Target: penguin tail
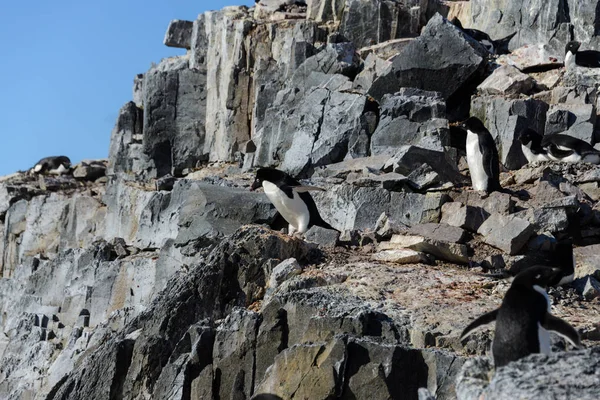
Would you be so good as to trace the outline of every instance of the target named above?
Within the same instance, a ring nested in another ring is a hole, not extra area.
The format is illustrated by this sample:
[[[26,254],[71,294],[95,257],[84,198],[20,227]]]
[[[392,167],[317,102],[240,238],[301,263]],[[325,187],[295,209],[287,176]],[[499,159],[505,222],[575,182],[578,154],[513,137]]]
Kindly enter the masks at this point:
[[[326,229],[331,230],[333,230],[339,233],[341,233],[341,232],[333,227],[328,223],[322,219],[319,219],[321,220],[316,223],[313,225],[319,226]]]

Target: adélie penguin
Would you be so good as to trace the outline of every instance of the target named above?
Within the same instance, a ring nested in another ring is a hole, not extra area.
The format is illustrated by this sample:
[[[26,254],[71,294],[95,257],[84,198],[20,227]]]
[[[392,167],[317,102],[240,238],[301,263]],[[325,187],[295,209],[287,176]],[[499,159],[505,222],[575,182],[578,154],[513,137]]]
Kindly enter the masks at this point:
[[[542,161],[549,161],[550,159],[545,149],[543,149],[541,144],[542,140],[542,136],[534,130],[530,128],[526,128],[519,136],[519,140],[521,144],[521,149],[529,164],[530,163]]]
[[[479,119],[475,117],[470,117],[460,125],[467,131],[466,148],[466,156],[472,182],[473,189],[479,191],[484,191],[488,194],[501,189],[499,181],[499,160],[497,148],[493,138],[490,133]]]
[[[550,313],[550,301],[545,289],[550,283],[556,280],[557,270],[544,266],[535,266],[525,270],[516,276],[505,296],[500,307],[479,317],[465,328],[461,335],[461,341],[469,335],[472,331],[481,326],[495,321],[496,325],[492,348],[493,357],[496,368],[500,367],[534,353],[551,354],[549,331],[554,331],[576,347],[580,347],[580,340],[578,332],[568,323]]]
[[[541,146],[552,161],[567,162],[586,162],[596,164],[600,164],[600,151],[596,150],[592,145],[580,139],[564,134],[553,134],[549,135],[545,135],[541,141]]]
[[[277,210],[289,224],[288,233],[291,235],[295,233],[304,234],[311,226],[315,225],[330,229],[335,229],[322,219],[318,211],[315,203],[309,192],[314,190],[325,191],[320,187],[302,185],[302,184],[283,171],[272,168],[260,168],[257,172],[253,183],[250,190],[254,190],[260,187],[264,188],[264,192]]]
[[[567,70],[572,70],[577,66],[591,68],[600,68],[600,52],[591,50],[583,51],[579,51],[581,43],[576,41],[572,41],[566,44],[565,51],[565,56],[564,63]]]
[[[61,175],[68,173],[71,167],[71,162],[69,158],[65,156],[52,156],[40,159],[31,170],[32,173],[42,174],[46,174]]]

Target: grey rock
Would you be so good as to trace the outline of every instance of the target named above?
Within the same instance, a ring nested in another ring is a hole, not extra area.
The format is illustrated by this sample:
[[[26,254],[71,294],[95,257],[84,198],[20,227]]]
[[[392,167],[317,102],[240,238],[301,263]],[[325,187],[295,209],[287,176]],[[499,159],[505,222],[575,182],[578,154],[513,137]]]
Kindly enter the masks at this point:
[[[464,264],[469,262],[467,245],[447,241],[444,237],[434,238],[417,235],[408,235],[400,234],[392,236],[390,242],[384,242],[379,244],[379,250],[386,250],[409,249],[433,255],[437,258],[447,261],[460,264]]]
[[[122,175],[135,175],[141,171],[145,162],[142,153],[142,141],[143,111],[133,102],[129,102],[121,108],[115,126],[112,131],[111,135],[107,169],[106,175]]]
[[[495,69],[492,74],[481,83],[477,88],[480,93],[490,95],[510,95],[527,94],[531,92],[535,85],[534,79],[528,75],[521,72],[515,67],[506,65]]]
[[[567,87],[563,81],[563,84],[553,89],[551,93],[551,104],[583,105],[588,104],[596,104],[598,98],[597,91],[595,87],[576,85]]]
[[[575,261],[575,278],[582,278],[589,275],[593,276],[600,277],[600,245],[589,245],[587,246],[577,247],[573,249]]]
[[[511,50],[527,45],[536,45],[540,43],[546,44],[549,49],[561,62],[564,56],[564,49],[567,42],[571,40],[571,32],[572,26],[582,27],[589,23],[593,25],[593,10],[596,2],[592,2],[580,8],[571,11],[560,7],[559,0],[554,0],[547,2],[537,0],[532,2],[516,1],[500,1],[491,5],[483,0],[476,0],[471,3],[471,19],[469,27],[481,30],[489,34],[492,38],[497,39],[505,37],[515,32],[519,33],[510,41],[509,48]],[[585,28],[588,32],[584,35],[576,35],[577,39],[586,42],[593,32],[590,28]],[[527,7],[528,12],[524,18],[521,14],[522,7]]]
[[[352,85],[354,89],[363,93],[368,93],[375,80],[383,74],[389,73],[392,63],[383,59],[372,53],[367,56],[362,69],[355,78]]]
[[[207,154],[201,151],[205,142],[206,91],[207,85],[206,74],[188,68],[188,60],[186,56],[164,59],[160,64],[150,69],[144,76],[144,100],[142,149],[145,161],[144,172],[149,177],[159,177],[169,174],[177,176],[181,174],[184,169],[196,167],[198,163],[208,159]]]
[[[508,65],[513,66],[521,70],[528,68],[551,66],[561,66],[561,62],[556,57],[557,54],[553,51],[544,43],[537,43],[523,46],[512,50],[510,54],[502,55],[498,57],[497,62],[502,65]]]
[[[106,175],[106,170],[107,168],[105,160],[84,160],[78,164],[74,168],[73,173],[73,177],[82,180],[93,181],[97,179]]]
[[[330,0],[307,0],[307,18],[314,20],[318,22],[322,22],[332,20],[339,20],[341,17],[345,6],[345,2],[338,2]]]
[[[549,207],[547,208],[541,207],[543,208],[533,208],[513,214],[517,217],[527,220],[534,226],[535,231],[539,233],[548,232],[552,233],[566,230],[569,224],[569,220],[567,212],[565,208],[553,208]]]
[[[160,178],[155,181],[155,186],[157,191],[165,190],[166,191],[170,191],[172,190],[177,179],[169,174],[164,176]]]
[[[193,27],[193,21],[177,20],[172,20],[170,23],[164,38],[163,42],[166,46],[179,48],[190,49],[191,47],[191,42]]]
[[[404,3],[399,2],[376,0],[377,1],[346,0],[339,31],[345,37],[357,44],[357,47],[363,47],[402,37],[413,36],[419,33],[419,15],[414,15]],[[330,2],[334,5],[338,2]]]
[[[358,51],[361,57],[361,58],[365,59],[365,67],[371,55],[374,55],[383,60],[389,60],[393,57],[401,53],[404,49],[409,44],[415,39],[413,38],[402,38],[398,39],[394,39],[370,46],[364,47],[359,49]]]
[[[577,104],[565,105],[561,104],[551,106],[546,117],[546,126],[545,133],[548,134],[558,133],[565,134],[576,137],[589,143],[593,143],[594,137],[594,132],[596,120],[596,113],[594,105],[590,104]]]
[[[315,192],[313,196],[322,217],[339,230],[367,229],[372,230],[382,213],[386,213],[389,218],[397,223],[411,226],[416,224],[430,222],[438,222],[440,217],[440,210],[442,205],[446,200],[446,196],[440,193],[429,193],[425,194],[397,192],[390,192],[382,188],[358,187],[346,184],[336,186],[325,192]]]
[[[444,146],[449,144],[449,133],[444,99],[438,93],[409,88],[404,88],[396,93],[386,95],[382,98],[379,123],[371,139],[371,155],[387,154],[393,155],[401,145],[413,145],[439,151]]]
[[[426,388],[419,388],[418,391],[418,400],[436,400],[435,396]]]
[[[345,179],[352,173],[361,174],[370,170],[376,171],[380,171],[383,167],[385,163],[389,158],[386,154],[379,156],[365,157],[349,159],[336,163],[326,165],[316,169],[313,177],[332,178],[338,178]]]
[[[257,335],[261,320],[260,315],[242,308],[234,308],[221,325],[217,328],[213,352],[214,368],[221,372],[220,379],[219,394],[225,398],[249,398],[252,394],[254,382],[252,374],[247,372],[252,371],[256,356],[253,351],[256,346]]]
[[[517,169],[526,164],[526,159],[522,153],[520,143],[517,139],[522,130],[528,127],[540,133],[544,132],[545,122],[545,116],[549,106],[544,102],[532,99],[507,99],[497,96],[481,96],[472,98],[471,105],[471,115],[478,117],[488,129],[496,141],[501,162],[507,169]]]
[[[411,227],[408,231],[409,234],[422,236],[430,239],[441,240],[454,243],[463,243],[466,239],[466,232],[459,227],[444,224],[428,223],[426,224],[421,224]]]
[[[549,356],[534,354],[512,363],[505,367],[498,369],[490,381],[488,377],[492,367],[490,363],[479,358],[465,362],[456,382],[457,399],[462,400],[471,400],[486,398],[502,400],[507,399],[544,398],[549,395],[548,389],[552,388],[552,395],[556,398],[590,400],[596,398],[600,385],[599,367],[600,361],[600,349],[596,348],[571,352],[560,352]]]
[[[365,109],[366,98],[359,94],[334,91],[324,88],[311,88],[301,99],[291,97],[287,100],[280,96],[283,92],[279,93],[272,106],[265,112],[265,119],[272,121],[258,131],[254,139],[257,149],[254,164],[258,166],[265,166],[280,163],[279,167],[291,174],[296,176],[308,173],[311,168],[342,161],[349,152],[353,142],[364,134],[362,116]],[[353,157],[367,156],[365,149],[361,154],[354,154]],[[293,96],[291,92],[286,92]]]
[[[400,191],[404,185],[407,181],[407,177],[403,175],[394,172],[377,175],[372,174],[363,176],[357,179],[348,179],[353,185],[361,187],[380,187],[392,191]]]
[[[324,228],[319,226],[312,226],[305,234],[305,240],[309,242],[315,243],[324,248],[331,248],[335,247],[338,241],[340,234],[338,231]]]
[[[374,260],[386,262],[391,262],[397,264],[408,264],[425,263],[429,262],[428,258],[423,253],[416,251],[408,249],[392,249],[390,250],[385,250],[379,251],[372,256]]]
[[[398,55],[393,60],[392,71],[388,75],[381,76],[374,84],[370,92],[378,100],[380,95],[396,91],[401,87],[414,87],[425,90],[440,92],[443,98],[447,99],[468,81],[482,75],[486,62],[487,50],[440,15],[438,14],[431,18],[418,38],[413,41]]]
[[[447,202],[442,207],[441,223],[463,228],[476,233],[481,225],[490,214],[481,207],[466,205],[459,202]]]
[[[129,244],[141,248],[160,248],[170,239],[174,239],[176,246],[184,247],[188,245],[202,247],[214,244],[224,236],[232,233],[246,223],[269,223],[276,216],[276,211],[265,195],[246,190],[182,179],[176,182],[171,192],[163,191],[149,191],[138,189],[120,182],[110,184],[104,199],[108,208],[106,216],[107,228],[105,234],[107,238],[122,237]]]
[[[359,65],[359,61],[354,43],[350,42],[344,42],[340,43],[327,43],[324,48],[315,55],[306,59],[298,68],[297,73],[309,75],[311,71],[318,71],[327,74],[339,74],[353,77],[358,73]]]
[[[269,278],[268,283],[267,293],[272,292],[278,288],[283,282],[289,279],[302,273],[302,268],[298,262],[295,258],[291,258],[283,261],[273,268]]]
[[[428,164],[422,164],[421,166],[411,172],[407,177],[412,187],[419,191],[423,191],[443,183],[443,180],[437,172]]]
[[[132,90],[133,97],[133,101],[138,108],[142,108],[143,106],[143,88],[144,74],[137,74],[134,79],[134,82]]]
[[[498,214],[493,214],[478,228],[478,233],[482,235],[485,242],[504,251],[510,255],[516,255],[530,238],[534,231],[534,226],[525,220],[511,215],[505,216]]]
[[[424,164],[429,165],[433,171],[439,175],[443,181],[449,181],[455,183],[464,183],[467,179],[458,172],[457,168],[447,160],[445,152],[432,150],[415,146],[406,145],[400,147],[397,151],[386,163],[382,169],[387,172],[396,172],[401,174],[408,175],[419,168]]]

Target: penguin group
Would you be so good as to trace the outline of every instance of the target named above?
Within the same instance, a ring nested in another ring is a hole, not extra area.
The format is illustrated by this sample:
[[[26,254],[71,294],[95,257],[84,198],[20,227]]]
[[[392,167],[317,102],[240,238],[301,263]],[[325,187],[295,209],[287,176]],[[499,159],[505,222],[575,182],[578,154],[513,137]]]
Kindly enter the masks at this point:
[[[565,321],[551,314],[549,298],[546,289],[551,286],[557,286],[572,282],[574,273],[573,247],[571,243],[556,244],[554,259],[541,260],[539,265],[526,262],[521,265],[517,263],[506,273],[514,278],[499,308],[482,315],[466,327],[461,336],[461,340],[470,335],[475,329],[492,322],[496,324],[492,352],[496,367],[500,367],[533,353],[550,353],[549,331],[556,332],[577,348],[581,345],[577,331]],[[285,172],[274,168],[259,168],[249,190],[263,189],[265,194],[288,224],[288,234],[293,235],[304,235],[311,226],[319,226],[329,229],[335,229],[322,218],[310,191],[324,191],[319,187],[303,184]],[[499,156],[493,137],[482,121],[475,117],[470,117],[459,125],[466,133],[466,159],[473,189],[486,194],[502,190],[499,178]],[[550,135],[543,137],[531,129],[526,129],[520,136],[523,153],[528,161],[600,162],[599,152],[586,143],[566,135]]]
[[[552,134],[542,136],[532,129],[527,127],[520,135],[521,148],[524,155],[529,163],[540,161],[552,161],[572,163],[579,162],[584,162],[596,164],[600,164],[600,152],[588,143],[580,139],[564,134]]]

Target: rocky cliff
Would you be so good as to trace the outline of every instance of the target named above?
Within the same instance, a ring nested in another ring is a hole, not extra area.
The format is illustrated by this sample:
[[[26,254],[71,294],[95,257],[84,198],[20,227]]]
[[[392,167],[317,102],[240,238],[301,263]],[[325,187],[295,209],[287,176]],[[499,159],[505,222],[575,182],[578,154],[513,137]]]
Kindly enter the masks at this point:
[[[254,8],[234,7],[203,13],[194,21],[171,21],[164,44],[187,49],[187,55],[165,59],[134,79],[133,100],[122,107],[112,134],[106,169],[86,161],[70,175],[40,178],[22,172],[0,179],[0,399],[453,399],[546,397],[592,399],[599,393],[600,287],[600,167],[588,164],[542,163],[527,166],[516,137],[527,126],[541,133],[565,132],[594,144],[600,140],[597,125],[599,74],[587,69],[565,72],[561,67],[566,42],[576,38],[592,49],[598,46],[600,1],[573,1],[259,0]],[[563,238],[575,241],[576,281],[551,291],[553,312],[578,328],[587,348],[573,353],[559,336],[553,337],[554,356],[531,356],[491,374],[485,357],[491,337],[487,330],[460,344],[459,333],[473,318],[498,306],[509,284],[496,278],[497,272],[547,253]],[[255,166],[274,166],[328,189],[314,196],[323,217],[342,233],[314,228],[302,240],[279,232],[281,221],[264,194],[248,191]],[[470,190],[464,155],[465,136],[452,124],[472,114],[483,120],[496,140],[504,170],[500,177],[505,190],[486,197]],[[465,26],[487,31],[494,40],[510,36],[509,54],[497,56],[448,21],[457,15]]]

